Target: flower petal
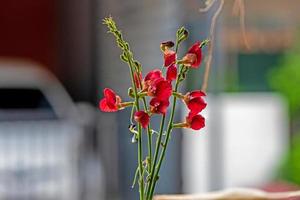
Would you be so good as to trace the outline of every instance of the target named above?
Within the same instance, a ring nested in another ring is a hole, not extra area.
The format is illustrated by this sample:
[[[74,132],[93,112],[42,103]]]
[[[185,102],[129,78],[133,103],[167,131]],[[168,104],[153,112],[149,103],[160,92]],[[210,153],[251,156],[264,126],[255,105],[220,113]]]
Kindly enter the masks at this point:
[[[166,74],[166,79],[169,81],[175,80],[177,77],[177,69],[175,64],[174,64],[169,67],[168,68]]]
[[[190,112],[186,118],[186,121],[188,125],[188,127],[193,129],[194,130],[199,130],[204,127],[205,127],[205,118],[201,115],[193,113]]]
[[[152,113],[161,114],[165,114],[167,111],[167,109],[169,105],[169,101],[167,100],[163,100],[156,98],[152,98],[150,102],[150,110]]]
[[[207,105],[205,101],[204,102],[203,98],[199,97],[194,97],[196,98],[192,98],[187,104],[187,105],[191,112],[196,113],[198,113],[202,111]]]
[[[108,104],[107,105],[107,100],[108,99],[104,98],[99,102],[99,109],[104,112],[114,112],[118,111],[118,107],[113,105],[114,106],[112,106]]]
[[[167,48],[164,52],[164,66],[166,67],[170,66],[170,65],[175,63],[176,59],[176,52],[172,50],[168,49]]]
[[[151,71],[145,76],[144,81],[150,81],[148,80],[154,81],[155,79],[163,77],[161,70],[157,69],[155,69]]]
[[[156,80],[153,86],[154,89],[155,87],[154,96],[157,97],[159,99],[164,100],[168,100],[169,98],[172,94],[172,87],[171,83],[163,78]]]
[[[103,92],[104,93],[104,97],[106,98],[108,104],[115,104],[116,102],[116,94],[113,90],[109,88],[105,88]]]
[[[206,95],[203,91],[199,90],[195,90],[189,93],[190,98],[191,97],[199,97],[206,96]]]
[[[135,121],[141,124],[142,127],[145,128],[147,127],[150,121],[150,117],[146,112],[142,111],[137,111],[136,113],[135,111],[134,117]]]
[[[201,63],[202,59],[202,50],[200,46],[202,44],[199,41],[197,42],[191,46],[187,53],[184,57],[183,59],[185,63],[187,66],[191,66],[193,68],[198,68]]]
[[[206,94],[203,92],[199,90],[195,90],[191,92],[188,92],[184,97],[184,101],[192,113],[196,113],[196,114],[202,111],[207,105],[203,98]]]
[[[195,115],[197,116],[194,116],[190,126],[193,130],[199,130],[204,127],[205,127],[205,119],[204,117],[200,115]]]

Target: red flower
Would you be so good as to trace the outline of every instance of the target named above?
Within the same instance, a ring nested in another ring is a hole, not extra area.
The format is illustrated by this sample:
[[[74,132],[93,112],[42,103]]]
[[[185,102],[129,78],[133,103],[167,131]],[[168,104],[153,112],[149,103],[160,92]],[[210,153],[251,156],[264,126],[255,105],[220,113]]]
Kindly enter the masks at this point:
[[[163,77],[162,72],[160,70],[156,69],[155,69],[151,71],[145,76],[145,77],[142,84],[143,84],[143,90],[146,91],[147,91],[151,84],[152,85],[155,81],[155,80]]]
[[[166,75],[166,79],[169,81],[175,80],[177,77],[177,69],[175,64],[172,64],[167,70]]]
[[[140,72],[139,75],[136,73],[134,73],[134,81],[137,88],[141,88],[142,86],[141,87],[142,81],[142,75]]]
[[[176,61],[176,52],[172,50],[168,49],[167,48],[164,52],[164,66],[166,67],[170,66],[170,65],[175,63]]]
[[[150,102],[150,110],[152,113],[161,114],[165,114],[169,105],[169,101],[167,100],[163,100],[156,98],[152,98]]]
[[[106,112],[115,112],[119,110],[119,106],[121,102],[121,98],[117,95],[116,95],[114,91],[108,88],[105,88],[103,92],[104,94],[104,98],[100,101],[99,106],[100,110]]]
[[[200,42],[196,42],[188,51],[188,53],[183,57],[182,62],[184,64],[187,66],[191,66],[193,68],[198,68],[202,60],[202,50],[200,46],[201,45]]]
[[[207,105],[203,98],[202,97],[207,95],[205,93],[199,90],[195,90],[195,91],[190,92],[185,95],[184,97],[184,101],[192,113],[196,113],[196,114],[202,111]]]
[[[141,124],[143,128],[146,128],[148,125],[150,121],[150,117],[146,112],[142,111],[137,111],[136,113],[135,111],[134,117],[135,121]]]
[[[172,50],[169,49],[172,48],[174,46],[174,42],[170,41],[165,41],[167,42],[162,42],[160,46],[161,49],[164,55],[164,66],[167,67],[176,62],[176,52]]]
[[[163,78],[158,78],[160,79],[157,79],[152,83],[148,89],[148,95],[151,96],[159,98],[157,99],[165,100],[169,99],[169,98],[172,94],[172,86],[170,82]]]
[[[194,130],[199,130],[204,127],[205,127],[205,118],[201,115],[190,112],[186,118],[186,123],[188,128],[192,128]]]

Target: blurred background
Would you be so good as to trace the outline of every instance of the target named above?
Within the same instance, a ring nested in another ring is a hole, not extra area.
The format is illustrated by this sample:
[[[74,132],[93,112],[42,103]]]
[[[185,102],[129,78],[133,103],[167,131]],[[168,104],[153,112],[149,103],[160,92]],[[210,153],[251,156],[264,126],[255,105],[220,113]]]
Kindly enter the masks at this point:
[[[129,84],[128,67],[119,60],[120,51],[111,35],[106,34],[106,27],[100,24],[102,18],[110,15],[114,17],[137,58],[143,65],[144,73],[161,66],[163,61],[159,46],[161,41],[174,40],[177,29],[183,25],[190,31],[190,37],[178,52],[181,56],[194,41],[207,39],[213,13],[218,9],[218,0],[208,13],[200,13],[198,8],[206,6],[204,0],[142,0],[92,0],[86,1],[72,0],[26,0],[0,0],[0,167],[0,199],[32,199],[93,199],[126,200],[137,199],[137,188],[131,189],[136,166],[136,144],[132,144],[128,126],[129,109],[116,113],[101,113],[97,108],[104,87],[111,87],[126,101]],[[296,0],[245,0],[246,39],[249,43],[250,48],[246,48],[240,25],[240,18],[232,14],[234,0],[226,0],[216,27],[215,48],[207,98],[208,106],[204,113],[208,125],[199,132],[184,130],[174,132],[161,173],[157,193],[200,193],[232,187],[252,187],[272,191],[286,191],[300,189],[300,17],[299,13],[300,2]],[[189,74],[186,84],[181,88],[182,92],[201,88],[203,67],[199,70]],[[179,105],[176,120],[184,119],[187,112],[183,106]],[[153,117],[153,122],[158,124],[159,119]]]

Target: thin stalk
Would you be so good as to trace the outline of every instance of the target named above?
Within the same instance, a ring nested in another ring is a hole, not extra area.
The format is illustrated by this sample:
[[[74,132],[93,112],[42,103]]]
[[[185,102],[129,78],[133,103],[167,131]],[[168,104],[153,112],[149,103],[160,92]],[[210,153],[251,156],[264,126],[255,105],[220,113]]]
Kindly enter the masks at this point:
[[[155,172],[154,173],[154,177],[157,177],[159,173],[161,166],[162,162],[164,159],[168,143],[170,138],[170,134],[172,129],[172,127],[174,116],[176,105],[177,96],[176,98],[174,95],[173,100],[173,102],[171,114],[170,119],[168,126],[166,135],[165,140],[162,146],[163,146],[162,152]],[[154,179],[152,185],[150,187],[150,198],[151,200],[154,192],[156,181],[158,180]]]
[[[133,124],[133,117],[135,108],[135,104],[134,107],[133,105],[131,109],[130,120],[130,124]]]
[[[152,166],[152,137],[150,123],[147,127],[148,141],[148,151],[149,161],[148,170],[150,174],[152,172],[150,171]],[[146,103],[146,99],[145,96],[141,96],[143,103],[145,112],[146,110],[147,112],[148,108]],[[137,81],[138,79],[138,83],[141,87],[142,85],[141,80],[138,77]]]
[[[139,188],[140,196],[140,200],[144,200],[144,181],[143,172],[142,155],[142,136],[141,125],[138,125],[138,134],[139,132],[138,139],[138,155],[139,171]]]
[[[136,70],[134,65],[135,63],[134,59],[130,50],[129,44],[123,39],[121,31],[118,29],[112,17],[107,17],[109,18],[104,18],[103,22],[108,28],[110,33],[111,33],[115,36],[117,44],[122,50],[121,59],[129,65],[130,71],[131,80],[134,91],[134,95],[135,101],[134,103],[137,111],[139,111],[140,110],[139,101],[138,89],[136,84],[134,80],[134,73]],[[142,157],[143,156],[142,147],[142,130],[141,125],[142,124],[138,123],[138,157],[139,179],[139,186],[140,200],[144,200],[144,173]]]
[[[149,187],[146,194],[146,200],[150,200],[152,199],[155,186],[156,180],[158,173],[155,172],[158,171],[159,173],[160,163],[157,167],[156,165],[160,148],[161,144],[162,137],[164,124],[165,120],[165,115],[163,115],[160,130],[159,137],[157,140],[155,153],[154,160],[152,167],[149,184]],[[170,120],[169,122],[168,129],[171,127],[172,130],[172,122],[170,126],[170,123],[172,121],[173,121],[174,114],[176,102],[176,98],[174,95],[173,99],[173,103]],[[181,71],[180,69],[180,72],[177,77],[176,80],[175,88],[175,92],[177,92],[179,83],[179,79]],[[179,43],[177,39],[175,47],[175,52],[177,53],[178,51]],[[164,146],[164,150],[166,148],[165,144]],[[168,133],[167,136],[168,138]],[[160,160],[159,163],[161,162]]]
[[[180,43],[176,42],[175,51],[177,54],[178,50],[179,44]]]
[[[134,176],[133,182],[131,188],[134,188],[136,182],[137,176],[139,172],[139,168],[137,168]]]
[[[150,125],[147,126],[148,142],[148,149],[149,163],[148,167],[149,173],[151,173],[152,165],[152,137]],[[147,111],[147,106],[145,97],[143,97],[142,99],[143,101],[145,111],[146,109]]]
[[[173,101],[171,113],[168,125],[167,130],[166,136],[164,142],[162,146],[163,146],[162,152],[156,168],[156,171],[154,171],[154,177],[157,177],[159,173],[161,166],[162,162],[164,159],[168,143],[170,138],[170,134],[172,130],[173,121],[176,107],[177,96],[173,96]],[[148,191],[147,200],[148,200],[152,199],[156,184],[157,179],[154,179],[151,183],[150,187]],[[182,67],[177,77],[176,82],[175,88],[174,92],[177,92],[179,84],[179,78],[182,71]]]
[[[144,200],[144,185],[143,170],[142,155],[143,157],[142,148],[142,129],[140,123],[138,123],[138,158],[139,176],[139,186],[140,200]],[[131,57],[129,53],[127,53],[128,62],[130,70],[131,80],[133,86],[135,98],[135,105],[138,111],[140,110],[139,102],[139,98],[137,90],[137,87],[134,80],[134,75],[133,66],[131,61]]]
[[[155,167],[157,163],[158,159],[159,151],[161,144],[162,139],[163,131],[165,120],[165,115],[163,115],[161,119],[160,130],[157,141],[156,140],[156,145],[154,158],[153,163],[151,170],[149,185],[146,197],[147,200],[149,199],[148,196],[150,194],[152,183],[155,179],[154,177],[155,171]]]

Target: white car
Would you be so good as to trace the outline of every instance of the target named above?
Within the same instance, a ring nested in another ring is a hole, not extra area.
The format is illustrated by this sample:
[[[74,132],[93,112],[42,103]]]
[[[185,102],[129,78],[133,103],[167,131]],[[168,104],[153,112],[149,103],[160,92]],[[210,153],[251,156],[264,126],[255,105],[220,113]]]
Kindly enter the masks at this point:
[[[84,155],[84,148],[83,144],[85,131],[84,114],[80,110],[80,116],[78,108],[73,102],[65,90],[56,78],[47,71],[41,68],[35,63],[19,61],[0,60],[0,199],[33,199],[74,200],[83,198],[82,189],[87,180],[83,180],[87,173],[86,169],[92,169],[85,157],[94,157]],[[101,199],[100,195],[101,188],[96,192],[99,200]],[[101,181],[96,183],[101,187]],[[95,174],[101,175],[101,171]],[[84,169],[85,164],[89,165]]]

